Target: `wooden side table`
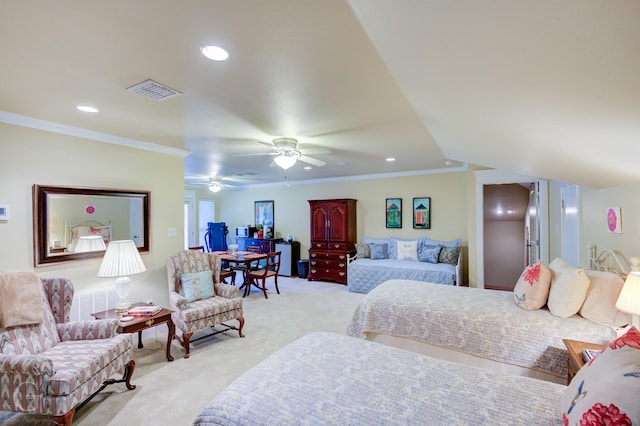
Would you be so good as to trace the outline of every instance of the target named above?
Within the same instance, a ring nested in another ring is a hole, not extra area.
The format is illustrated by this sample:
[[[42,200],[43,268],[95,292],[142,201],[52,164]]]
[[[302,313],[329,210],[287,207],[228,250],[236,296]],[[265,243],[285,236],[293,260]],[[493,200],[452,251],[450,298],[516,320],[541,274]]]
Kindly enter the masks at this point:
[[[126,313],[117,313],[114,309],[90,314],[96,319],[119,319],[119,325],[117,331],[120,333],[131,333],[138,332],[138,349],[143,348],[142,339],[142,331],[149,328],[154,327],[161,324],[166,323],[168,327],[168,337],[166,349],[166,356],[168,361],[174,361],[170,351],[171,343],[175,334],[175,326],[171,319],[172,310],[164,308],[156,314],[151,316],[134,316],[134,319],[129,321],[121,321],[120,318],[127,315]],[[150,306],[150,304],[142,303],[135,303],[131,306]]]
[[[575,375],[585,363],[583,356],[583,349],[603,350],[606,346],[604,345],[568,339],[562,339],[568,351],[568,377],[567,384],[569,384]]]

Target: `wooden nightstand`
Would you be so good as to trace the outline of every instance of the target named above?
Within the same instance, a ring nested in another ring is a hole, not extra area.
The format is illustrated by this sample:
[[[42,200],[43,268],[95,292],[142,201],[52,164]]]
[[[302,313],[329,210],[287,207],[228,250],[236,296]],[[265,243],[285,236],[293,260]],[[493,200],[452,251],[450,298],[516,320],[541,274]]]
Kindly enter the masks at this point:
[[[570,384],[572,379],[581,367],[585,364],[582,351],[584,348],[591,349],[600,350],[604,349],[605,345],[591,343],[567,339],[563,339],[563,341],[568,350],[568,377],[567,384]]]

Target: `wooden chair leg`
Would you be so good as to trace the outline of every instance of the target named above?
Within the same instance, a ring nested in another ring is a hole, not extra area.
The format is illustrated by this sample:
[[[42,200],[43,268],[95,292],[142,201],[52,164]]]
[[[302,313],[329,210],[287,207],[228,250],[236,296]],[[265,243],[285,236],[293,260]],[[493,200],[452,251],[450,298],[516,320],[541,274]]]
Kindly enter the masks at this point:
[[[266,279],[264,280],[262,280],[262,285],[261,290],[262,290],[264,295],[267,300],[268,298],[266,286]]]
[[[276,287],[277,294],[280,294],[278,286],[278,276],[276,275],[274,275],[275,289]]]
[[[239,333],[239,337],[243,338],[245,337],[243,333],[242,332],[245,322],[245,321],[244,317],[239,317],[238,319],[239,323],[239,327],[238,331]]]
[[[72,422],[75,411],[75,408],[72,408],[72,409],[63,415],[61,416],[56,416],[52,419],[57,425],[62,426],[72,426]]]
[[[136,385],[132,385],[130,381],[131,381],[131,377],[133,376],[133,372],[135,368],[135,360],[131,359],[125,366],[124,374],[122,379],[126,381],[125,382],[127,389],[132,390],[136,388]]]
[[[188,359],[190,355],[190,339],[193,334],[194,333],[187,333],[182,335],[182,344],[186,351],[184,358]]]

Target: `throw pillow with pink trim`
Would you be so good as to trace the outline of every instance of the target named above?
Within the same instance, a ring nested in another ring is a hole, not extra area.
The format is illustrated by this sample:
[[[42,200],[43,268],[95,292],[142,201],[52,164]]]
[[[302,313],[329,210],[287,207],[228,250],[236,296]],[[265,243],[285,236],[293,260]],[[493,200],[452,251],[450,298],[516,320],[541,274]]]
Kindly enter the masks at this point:
[[[526,268],[518,280],[514,288],[514,296],[517,306],[525,310],[536,310],[541,308],[547,303],[551,282],[552,275],[550,269],[539,261],[533,265]]]
[[[561,397],[559,403],[559,408],[564,425],[627,425],[640,424],[640,333],[635,327],[631,327],[624,335],[610,342],[600,354],[579,370]]]

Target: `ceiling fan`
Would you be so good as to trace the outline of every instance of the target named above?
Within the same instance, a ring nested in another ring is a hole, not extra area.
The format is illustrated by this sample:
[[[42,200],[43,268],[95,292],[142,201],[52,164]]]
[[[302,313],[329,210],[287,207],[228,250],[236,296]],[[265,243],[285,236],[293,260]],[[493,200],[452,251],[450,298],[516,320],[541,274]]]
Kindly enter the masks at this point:
[[[185,177],[185,185],[194,186],[207,186],[212,192],[216,193],[225,188],[227,185],[223,183],[223,178],[217,177],[208,177],[204,176],[200,177]]]
[[[286,170],[295,164],[297,160],[319,167],[325,166],[326,162],[309,156],[309,154],[330,154],[331,150],[324,148],[298,148],[298,140],[291,138],[277,138],[270,142],[258,142],[271,147],[274,151],[268,152],[234,155],[237,156],[270,155],[275,156],[274,163],[278,166]]]

